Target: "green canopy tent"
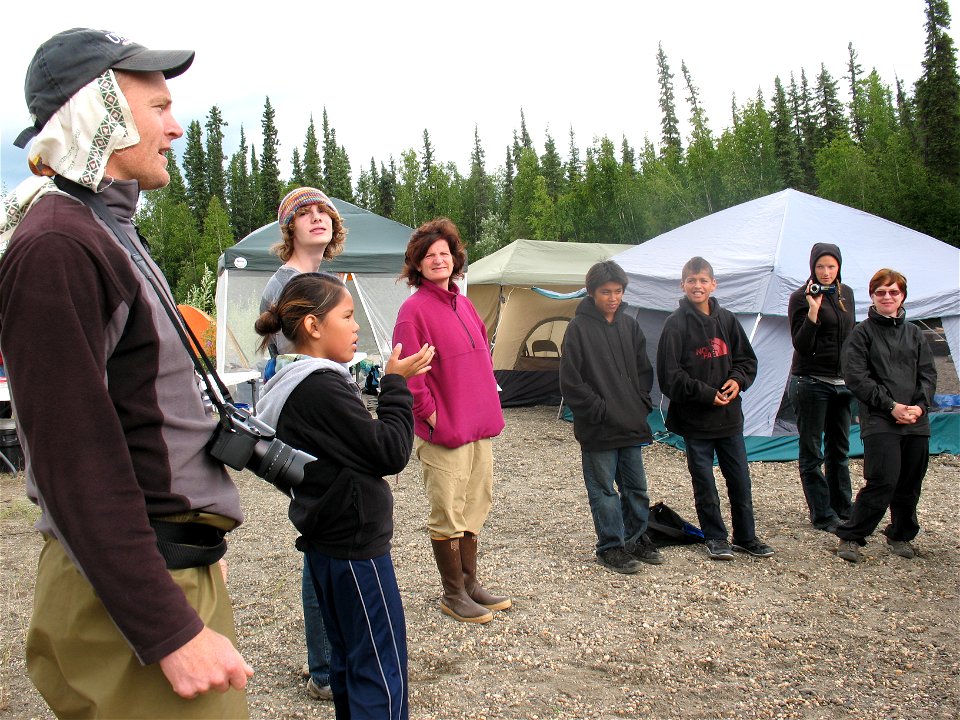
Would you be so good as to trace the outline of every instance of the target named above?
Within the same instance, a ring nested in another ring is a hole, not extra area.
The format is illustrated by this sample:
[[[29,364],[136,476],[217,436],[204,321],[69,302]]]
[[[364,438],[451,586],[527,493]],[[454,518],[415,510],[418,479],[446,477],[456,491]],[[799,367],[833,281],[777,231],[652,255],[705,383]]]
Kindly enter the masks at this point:
[[[324,262],[321,270],[348,274],[348,285],[357,303],[358,321],[361,325],[360,350],[386,358],[390,353],[392,331],[400,305],[409,294],[408,287],[397,279],[402,269],[405,250],[412,232],[411,228],[339,199],[331,198],[348,231],[343,252],[335,258]],[[257,350],[260,339],[253,330],[264,286],[282,262],[269,248],[281,240],[279,222],[273,222],[256,230],[225,251],[218,260],[216,304],[217,308],[217,368],[220,373],[236,373],[258,368],[265,355]]]

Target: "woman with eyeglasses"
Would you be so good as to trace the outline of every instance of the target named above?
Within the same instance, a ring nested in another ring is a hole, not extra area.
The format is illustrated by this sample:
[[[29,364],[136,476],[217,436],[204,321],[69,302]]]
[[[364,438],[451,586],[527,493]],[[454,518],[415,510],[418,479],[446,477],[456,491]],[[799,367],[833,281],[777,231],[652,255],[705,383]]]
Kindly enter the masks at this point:
[[[890,522],[883,532],[891,553],[910,560],[917,554],[911,543],[920,530],[917,512],[922,483],[928,464],[930,428],[928,416],[937,379],[933,357],[920,328],[907,322],[903,304],[907,296],[907,280],[900,272],[882,268],[870,279],[869,290],[872,302],[867,319],[854,328],[844,351],[845,380],[860,404],[861,437],[864,447],[864,485],[857,495],[849,520],[839,526],[835,533],[840,539],[837,556],[855,564],[863,559],[860,549],[890,508]]]

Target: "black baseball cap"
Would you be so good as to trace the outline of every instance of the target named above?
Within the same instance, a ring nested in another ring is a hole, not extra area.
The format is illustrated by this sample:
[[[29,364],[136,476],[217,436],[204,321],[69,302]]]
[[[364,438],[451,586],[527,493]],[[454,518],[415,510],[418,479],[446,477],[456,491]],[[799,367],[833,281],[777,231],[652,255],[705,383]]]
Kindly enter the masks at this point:
[[[34,124],[23,130],[13,143],[22,149],[66,102],[82,88],[110,69],[146,72],[162,72],[165,78],[176,77],[188,69],[193,61],[195,52],[186,50],[159,51],[148,49],[114,32],[82,28],[74,28],[54,35],[39,47],[27,70],[25,82],[25,99]]]

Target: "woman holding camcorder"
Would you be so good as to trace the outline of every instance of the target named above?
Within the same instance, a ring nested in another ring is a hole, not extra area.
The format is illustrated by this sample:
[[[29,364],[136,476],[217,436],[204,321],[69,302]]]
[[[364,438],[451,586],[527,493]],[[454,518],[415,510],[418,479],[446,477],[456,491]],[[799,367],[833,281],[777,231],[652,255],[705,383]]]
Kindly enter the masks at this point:
[[[796,413],[799,438],[799,472],[812,526],[830,533],[849,517],[851,506],[851,486],[848,461],[852,395],[845,382],[841,350],[855,323],[855,305],[852,288],[841,283],[841,254],[838,245],[817,242],[810,252],[810,279],[790,296],[788,308],[794,350],[789,387],[789,396]]]

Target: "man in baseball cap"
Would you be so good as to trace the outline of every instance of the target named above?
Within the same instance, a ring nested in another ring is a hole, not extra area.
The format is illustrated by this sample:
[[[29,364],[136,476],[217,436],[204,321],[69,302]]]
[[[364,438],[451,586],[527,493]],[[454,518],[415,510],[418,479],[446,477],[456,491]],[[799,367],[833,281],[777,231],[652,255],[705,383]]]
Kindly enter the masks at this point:
[[[15,205],[4,200],[5,223],[0,229],[9,242],[0,266],[0,340],[26,462],[27,494],[42,510],[36,527],[43,535],[32,616],[26,643],[27,671],[57,717],[143,717],[232,718],[248,716],[244,688],[252,671],[237,650],[232,610],[225,586],[224,535],[242,521],[237,489],[223,466],[204,451],[218,420],[207,411],[194,367],[154,289],[119,240],[123,235],[149,262],[165,293],[170,293],[131,222],[141,191],[168,184],[167,152],[184,131],[172,115],[172,100],[166,81],[189,68],[193,51],[153,51],[106,30],[75,29],[60,33],[40,46],[27,72],[25,95],[34,123],[16,139],[21,147],[32,139],[28,159],[35,176],[14,191]],[[80,200],[70,194],[78,184],[97,194],[103,206],[90,199]]]

